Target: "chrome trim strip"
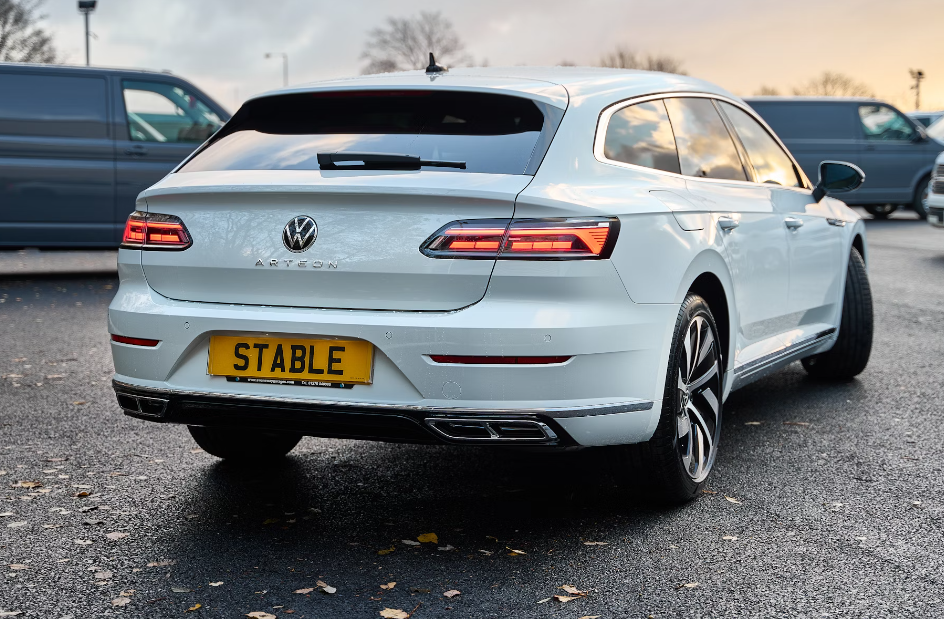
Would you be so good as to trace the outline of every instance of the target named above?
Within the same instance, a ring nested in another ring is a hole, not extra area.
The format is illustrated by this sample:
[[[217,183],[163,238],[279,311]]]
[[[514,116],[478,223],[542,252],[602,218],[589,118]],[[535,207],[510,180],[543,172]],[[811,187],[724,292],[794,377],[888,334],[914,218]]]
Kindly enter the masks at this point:
[[[778,351],[773,352],[734,368],[736,386],[743,384],[743,380],[777,363],[815,346],[821,343],[836,332],[836,328],[831,328],[810,336]]]
[[[408,412],[434,416],[455,414],[482,415],[542,415],[553,418],[567,418],[624,413],[651,410],[654,404],[652,401],[636,401],[602,405],[554,408],[486,409],[455,407],[432,407],[364,402],[348,402],[328,401],[210,392],[202,392],[138,386],[113,379],[113,387],[116,392],[139,397],[144,394],[161,394],[180,397],[202,397],[250,401],[258,403],[277,403],[316,407],[322,409],[343,412],[347,410],[375,410],[379,412]]]

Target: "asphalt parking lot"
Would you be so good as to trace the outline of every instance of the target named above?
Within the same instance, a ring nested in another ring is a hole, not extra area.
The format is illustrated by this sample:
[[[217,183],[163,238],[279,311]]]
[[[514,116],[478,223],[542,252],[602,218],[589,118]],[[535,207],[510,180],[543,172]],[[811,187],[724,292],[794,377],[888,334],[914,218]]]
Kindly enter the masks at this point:
[[[416,617],[601,617],[927,617],[944,615],[944,501],[939,490],[944,469],[938,441],[944,394],[939,371],[944,352],[944,232],[904,217],[884,222],[869,221],[869,263],[877,319],[872,361],[859,379],[841,385],[809,381],[799,363],[733,394],[726,406],[720,455],[708,492],[683,508],[661,509],[618,491],[592,451],[553,455],[478,448],[442,448],[306,438],[283,465],[273,469],[231,467],[196,449],[185,428],[151,424],[122,416],[111,389],[106,310],[118,284],[107,255],[6,252],[0,259],[0,453],[0,612],[0,617],[240,617],[252,612],[288,617],[379,617],[388,608]],[[433,532],[437,541],[417,541]]]

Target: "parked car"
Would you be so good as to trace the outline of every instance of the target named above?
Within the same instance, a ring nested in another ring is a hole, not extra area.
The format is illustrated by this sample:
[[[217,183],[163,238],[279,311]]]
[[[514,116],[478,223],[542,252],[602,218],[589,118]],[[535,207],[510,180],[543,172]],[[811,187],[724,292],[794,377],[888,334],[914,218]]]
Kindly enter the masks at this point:
[[[928,205],[929,209],[928,221],[932,225],[937,227],[944,228],[944,152],[937,157],[929,189]]]
[[[187,81],[167,73],[48,65],[0,63],[0,247],[118,247],[125,223],[139,193],[167,174],[230,117],[220,105]]]
[[[755,97],[746,100],[779,135],[808,175],[815,175],[818,164],[824,160],[840,160],[853,163],[863,170],[868,180],[862,187],[845,198],[849,204],[862,206],[875,217],[885,218],[901,204],[911,208],[922,218],[927,216],[927,188],[934,159],[944,148],[942,141],[928,136],[920,126],[889,104],[874,99],[823,97]]]
[[[906,114],[918,123],[926,127],[930,126],[944,115],[944,111],[913,111]]]
[[[411,72],[328,82],[255,97],[178,169],[141,194],[128,222],[118,260],[122,283],[108,311],[117,399],[127,414],[145,420],[188,425],[196,443],[215,456],[257,463],[287,454],[304,435],[425,443],[603,447],[616,473],[632,483],[653,483],[668,500],[689,500],[700,492],[716,460],[724,399],[732,391],[798,359],[818,379],[850,379],[866,367],[873,337],[864,224],[853,210],[824,194],[858,187],[862,172],[847,163],[825,163],[815,188],[765,123],[743,101],[709,83],[687,77],[637,71],[555,68],[466,69],[444,72]]]

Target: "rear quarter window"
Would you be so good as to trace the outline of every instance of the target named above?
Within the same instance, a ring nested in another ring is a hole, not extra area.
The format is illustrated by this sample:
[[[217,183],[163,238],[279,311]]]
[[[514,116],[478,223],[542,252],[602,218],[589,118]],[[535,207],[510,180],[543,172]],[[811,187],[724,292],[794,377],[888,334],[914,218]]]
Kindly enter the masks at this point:
[[[107,138],[106,117],[106,82],[102,77],[0,73],[0,134],[24,136],[82,138]]]
[[[381,153],[413,155],[428,160],[462,161],[466,163],[465,172],[504,174],[533,173],[535,160],[542,158],[563,112],[525,98],[498,94],[445,91],[353,91],[304,93],[272,96],[248,102],[204,149],[198,152],[179,172],[222,170],[319,170],[317,155],[321,153]],[[460,171],[455,168],[428,167],[422,169]]]

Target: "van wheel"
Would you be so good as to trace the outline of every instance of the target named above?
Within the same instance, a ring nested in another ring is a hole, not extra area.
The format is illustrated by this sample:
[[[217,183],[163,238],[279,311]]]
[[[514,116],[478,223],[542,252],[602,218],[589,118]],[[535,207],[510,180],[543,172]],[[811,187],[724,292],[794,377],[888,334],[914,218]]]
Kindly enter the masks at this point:
[[[868,205],[863,208],[876,219],[887,219],[891,213],[897,209],[896,205],[887,204],[883,205]]]
[[[252,429],[217,427],[188,426],[189,432],[198,445],[205,451],[219,458],[242,462],[258,462],[262,463],[282,458],[290,452],[302,438],[301,434],[292,433],[270,432]]]
[[[871,290],[864,262],[857,249],[852,249],[847,270],[839,332],[835,345],[828,351],[803,359],[802,364],[810,376],[819,379],[848,380],[863,372],[869,360],[873,336],[873,311]]]
[[[920,219],[926,220],[928,216],[928,201],[930,180],[930,176],[925,176],[918,184],[915,190],[914,196],[911,207],[918,215]]]
[[[717,329],[712,313],[703,298],[689,293],[681,306],[674,334],[660,419],[654,436],[646,443],[613,447],[617,476],[627,485],[645,490],[658,499],[671,503],[687,502],[695,498],[704,486],[715,461],[721,428],[722,396],[722,360]]]

